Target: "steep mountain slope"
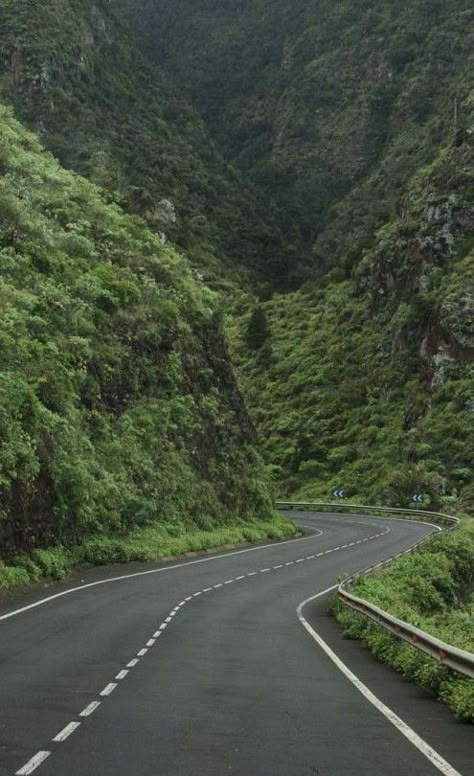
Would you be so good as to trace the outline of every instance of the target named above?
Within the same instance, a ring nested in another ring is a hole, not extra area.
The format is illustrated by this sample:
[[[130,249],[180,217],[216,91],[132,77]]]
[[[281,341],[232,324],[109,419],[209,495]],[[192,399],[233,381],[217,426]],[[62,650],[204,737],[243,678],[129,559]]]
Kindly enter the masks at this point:
[[[49,542],[73,543],[88,534],[124,532],[138,525],[202,526],[250,515],[260,517],[272,511],[262,463],[255,449],[254,432],[235,384],[217,313],[214,295],[194,278],[185,260],[163,244],[138,217],[126,215],[93,184],[63,169],[41,147],[36,138],[21,127],[6,108],[0,106],[0,546],[3,559]]]
[[[146,50],[186,91],[205,120],[223,153],[278,199],[312,250],[316,268],[352,265],[372,240],[374,229],[393,215],[400,192],[419,166],[432,160],[440,143],[453,136],[455,101],[461,102],[469,92],[473,69],[474,13],[470,0],[417,0],[402,4],[396,0],[357,2],[353,0],[247,0],[177,0],[113,0],[131,26],[136,28]],[[460,111],[456,121],[461,125],[464,119]]]
[[[345,486],[348,494],[407,503],[414,490],[424,491],[426,504],[457,497],[466,508],[474,508],[472,428],[473,384],[473,244],[474,12],[468,0],[415,0],[411,3],[340,0],[238,0],[165,0],[59,0],[46,4],[0,0],[2,94],[65,164],[102,183],[127,210],[144,215],[153,231],[181,245],[209,284],[225,293],[229,328],[242,385],[281,491],[326,496],[333,486]]]
[[[139,0],[113,0],[148,52],[185,90],[227,158],[275,196],[312,252],[314,279],[290,295],[276,295],[259,305],[244,294],[235,306],[232,339],[243,387],[282,492],[327,496],[334,486],[345,486],[347,494],[407,503],[414,491],[423,491],[426,504],[461,495],[465,507],[474,507],[472,426],[474,333],[472,326],[473,284],[473,202],[474,10],[468,0],[415,0],[411,3],[340,0],[297,0],[290,4],[277,0],[192,0]]]
[[[204,270],[209,281],[221,282],[223,274],[242,276],[243,269],[275,278],[293,272],[297,257],[294,241],[283,235],[281,219],[271,201],[225,163],[210,139],[201,120],[167,77],[144,59],[139,50],[131,44],[127,31],[118,23],[107,0],[54,0],[50,2],[0,0],[0,96],[13,103],[19,116],[41,135],[41,140],[67,168],[71,168],[116,193],[126,208],[145,217],[150,227],[185,249],[194,266]]]
[[[443,497],[460,498],[459,505],[474,510],[474,436],[472,432],[474,403],[474,144],[472,140],[441,149],[436,161],[413,176],[400,206],[400,215],[377,232],[374,246],[365,256],[350,279],[337,282],[329,278],[286,296],[277,295],[260,307],[260,338],[255,337],[256,308],[251,300],[242,298],[232,336],[244,391],[259,428],[268,460],[273,462],[282,492],[295,492],[303,496],[328,496],[334,487],[344,487],[347,495],[408,504],[413,493],[422,492],[425,504],[439,505]]]

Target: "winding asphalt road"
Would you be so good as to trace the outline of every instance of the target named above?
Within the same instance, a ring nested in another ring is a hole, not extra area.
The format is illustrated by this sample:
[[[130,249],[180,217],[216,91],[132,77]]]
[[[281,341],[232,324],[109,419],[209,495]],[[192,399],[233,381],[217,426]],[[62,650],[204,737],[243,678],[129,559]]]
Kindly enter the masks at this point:
[[[442,706],[377,662],[356,643],[344,641],[327,611],[327,596],[341,574],[356,571],[407,547],[434,528],[422,524],[369,517],[293,513],[308,534],[302,539],[180,562],[153,569],[147,567],[119,579],[107,578],[101,583],[88,579],[79,589],[50,588],[47,602],[31,596],[0,608],[0,776],[35,773],[41,776],[223,776],[227,774],[242,776],[367,776],[397,776],[405,772],[418,776],[473,774],[472,728],[456,723]],[[388,717],[346,676],[349,668],[390,712]],[[408,726],[403,733],[389,717],[392,712]],[[344,662],[337,666],[331,651]],[[309,600],[297,616],[298,605]]]

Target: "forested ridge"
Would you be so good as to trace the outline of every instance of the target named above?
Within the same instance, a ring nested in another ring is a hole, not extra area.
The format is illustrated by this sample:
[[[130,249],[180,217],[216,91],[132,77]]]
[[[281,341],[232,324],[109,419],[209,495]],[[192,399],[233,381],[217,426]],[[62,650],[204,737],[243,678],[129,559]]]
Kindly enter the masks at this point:
[[[92,535],[123,535],[139,526],[164,525],[174,533],[273,513],[266,459],[277,493],[326,498],[334,487],[343,487],[350,498],[407,504],[415,491],[423,494],[424,504],[474,510],[474,256],[473,167],[474,123],[474,13],[468,0],[396,2],[228,0],[52,0],[48,2],[0,0],[0,209],[2,381],[0,536],[4,558],[58,541],[70,546]]]

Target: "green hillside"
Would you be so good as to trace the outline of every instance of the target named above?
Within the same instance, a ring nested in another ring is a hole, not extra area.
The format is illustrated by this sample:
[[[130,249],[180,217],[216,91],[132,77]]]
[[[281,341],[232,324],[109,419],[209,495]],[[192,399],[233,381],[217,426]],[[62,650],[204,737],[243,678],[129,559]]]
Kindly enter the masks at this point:
[[[271,0],[234,2],[142,0],[114,2],[151,57],[183,88],[226,158],[275,199],[298,230],[312,269],[298,290],[271,296],[238,295],[229,322],[241,383],[281,493],[327,497],[334,486],[345,487],[348,495],[407,504],[414,491],[423,492],[426,505],[453,499],[466,508],[474,508],[472,408],[474,402],[473,247],[474,11],[467,0],[416,0],[412,3],[297,0],[292,4]]]
[[[474,12],[470,0],[417,0],[401,4],[396,0],[359,2],[352,0],[246,0],[180,0],[176,4],[163,0],[113,0],[130,26],[136,30],[147,52],[184,89],[204,119],[224,155],[277,199],[300,233],[318,271],[335,266],[347,268],[359,260],[361,250],[372,243],[374,229],[392,217],[407,181],[421,165],[433,160],[441,143],[453,136],[455,101],[462,103],[472,88],[474,37]],[[457,121],[460,126],[466,120],[459,107]]]
[[[67,541],[102,528],[110,532],[167,516],[180,522],[266,514],[271,504],[252,424],[257,426],[262,451],[280,493],[327,497],[333,487],[345,487],[348,496],[406,504],[415,490],[432,506],[448,501],[466,510],[474,510],[472,411],[474,406],[474,162],[474,12],[468,0],[369,1],[191,0],[55,0],[51,2],[0,0],[0,97],[39,138],[37,142],[2,107],[2,237],[4,290],[3,359],[2,535],[10,553],[59,536]],[[223,318],[250,419],[236,387],[219,317]]]
[[[150,227],[168,241],[179,245],[199,272],[204,272],[207,280],[219,287],[225,277],[274,277],[290,277],[297,263],[295,241],[270,198],[224,161],[195,111],[162,71],[143,58],[140,45],[133,46],[127,31],[116,19],[107,0],[53,0],[44,4],[33,0],[0,0],[0,97],[14,105],[18,116],[40,135],[41,141],[63,164],[108,189],[126,210],[144,216]]]
[[[153,235],[139,217],[126,215],[93,184],[63,169],[12,116],[4,107],[0,108],[0,351],[0,544],[3,559],[25,550],[59,542],[70,545],[91,534],[123,534],[135,527],[159,524],[175,532],[267,516],[273,511],[262,463],[255,447],[254,432],[233,377],[214,295],[194,278],[187,262]]]
[[[472,142],[443,149],[436,161],[413,176],[400,208],[400,215],[377,233],[373,248],[367,252],[350,279],[338,280],[330,276],[289,295],[277,295],[258,308],[265,323],[264,336],[257,343],[248,339],[256,309],[253,300],[242,296],[233,325],[233,340],[244,391],[257,424],[268,460],[273,463],[282,493],[327,497],[333,487],[345,487],[348,496],[361,496],[376,502],[408,503],[414,492],[423,492],[426,504],[439,505],[443,497],[460,497],[459,507],[474,509],[474,436],[471,429],[474,406],[474,151]]]

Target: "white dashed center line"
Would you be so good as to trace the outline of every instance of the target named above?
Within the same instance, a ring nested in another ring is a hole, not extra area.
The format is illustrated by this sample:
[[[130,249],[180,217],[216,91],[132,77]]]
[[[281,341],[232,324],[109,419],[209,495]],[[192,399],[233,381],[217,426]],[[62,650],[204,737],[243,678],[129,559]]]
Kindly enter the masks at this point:
[[[81,723],[74,720],[61,730],[52,740],[56,742],[63,742],[79,727]]]
[[[29,776],[29,774],[33,773],[35,769],[49,757],[51,753],[50,751],[39,751],[20,769],[16,772],[16,776]]]
[[[139,664],[139,658],[144,657],[153,646],[175,616],[186,603],[202,595],[244,579],[277,570],[320,557],[324,555],[380,537],[389,532],[389,527],[380,533],[345,545],[320,552],[316,555],[310,555],[266,568],[240,575],[195,592],[184,599],[170,612],[143,648],[126,664],[126,668],[119,671],[115,677],[116,681],[122,681],[127,677],[129,670]],[[40,750],[20,769],[16,772],[15,776],[30,776],[50,755],[52,751]],[[72,721],[61,730],[52,740],[56,743],[62,743],[80,727],[81,721]],[[81,711],[78,716],[84,719],[92,715],[101,704],[101,700],[94,700]],[[117,682],[109,682],[98,695],[103,698],[110,696],[118,686]]]
[[[100,692],[100,695],[104,697],[108,696],[114,691],[117,686],[118,685],[114,682],[110,682],[112,683],[107,684],[105,688]]]
[[[99,701],[93,701],[86,707],[80,712],[79,716],[83,717],[87,717],[91,715],[101,704],[101,702]]]

